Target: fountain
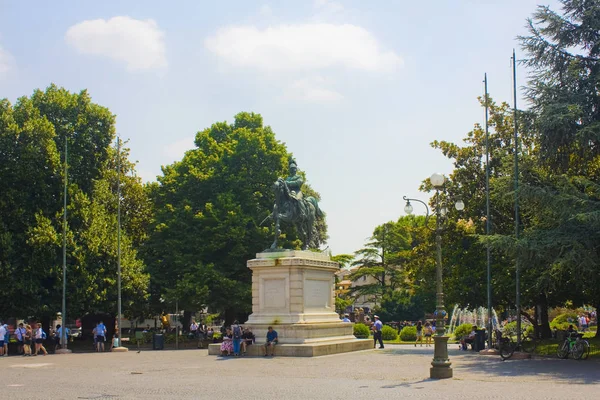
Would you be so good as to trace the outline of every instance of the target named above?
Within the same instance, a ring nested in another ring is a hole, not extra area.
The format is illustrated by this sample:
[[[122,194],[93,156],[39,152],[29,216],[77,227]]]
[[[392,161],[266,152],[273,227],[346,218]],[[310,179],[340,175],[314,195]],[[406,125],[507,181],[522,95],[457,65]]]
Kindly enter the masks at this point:
[[[453,309],[451,319],[446,331],[447,334],[452,334],[456,327],[466,323],[480,327],[486,327],[488,319],[488,310],[484,307],[480,307],[470,310],[467,308],[460,308],[458,304],[456,304]],[[492,307],[492,314],[491,318],[492,324],[492,329],[495,330],[500,328],[498,317],[496,312]]]

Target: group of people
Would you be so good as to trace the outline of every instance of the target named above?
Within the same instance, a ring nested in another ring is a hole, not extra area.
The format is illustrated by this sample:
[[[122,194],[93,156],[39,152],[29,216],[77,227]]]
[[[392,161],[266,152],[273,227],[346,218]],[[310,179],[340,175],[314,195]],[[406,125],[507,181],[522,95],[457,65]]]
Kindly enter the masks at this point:
[[[250,328],[241,326],[237,320],[229,327],[225,328],[220,349],[222,356],[235,356],[246,355],[247,353],[248,346],[255,344],[256,339]],[[265,344],[263,346],[263,356],[269,356],[273,357],[275,352],[275,347],[279,342],[278,333],[274,330],[272,326],[269,326],[267,331]]]
[[[423,346],[423,338],[425,338],[425,347],[432,347],[432,337],[436,331],[435,323],[431,323],[427,320],[423,325],[422,321],[418,321],[416,327],[416,339],[414,344],[415,348],[419,342],[421,347]]]
[[[34,322],[32,325],[28,324],[20,323],[12,334],[14,335],[17,340],[17,354],[25,356],[36,356],[41,352],[45,355],[49,354],[43,344],[47,335],[43,330],[41,322]],[[8,325],[0,321],[0,356],[8,356],[8,345],[10,338],[10,333]]]
[[[255,343],[255,336],[248,327],[242,327],[236,319],[230,327],[224,327],[224,333],[222,333],[222,342],[220,347],[221,355],[226,356],[234,355],[235,356],[246,355],[248,346]]]

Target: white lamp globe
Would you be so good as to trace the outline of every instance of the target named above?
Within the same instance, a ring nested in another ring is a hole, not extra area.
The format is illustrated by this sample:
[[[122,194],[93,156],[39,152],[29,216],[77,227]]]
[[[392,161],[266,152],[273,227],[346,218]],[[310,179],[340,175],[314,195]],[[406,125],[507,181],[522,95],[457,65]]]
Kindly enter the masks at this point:
[[[430,180],[431,184],[435,187],[438,188],[442,187],[445,181],[445,179],[443,175],[439,173],[433,173],[435,174],[431,175]]]
[[[455,206],[456,210],[461,211],[465,208],[465,205],[463,201],[462,200],[458,200],[455,204]]]
[[[404,208],[405,213],[409,215],[411,215],[413,211],[413,208],[409,201],[407,202]]]

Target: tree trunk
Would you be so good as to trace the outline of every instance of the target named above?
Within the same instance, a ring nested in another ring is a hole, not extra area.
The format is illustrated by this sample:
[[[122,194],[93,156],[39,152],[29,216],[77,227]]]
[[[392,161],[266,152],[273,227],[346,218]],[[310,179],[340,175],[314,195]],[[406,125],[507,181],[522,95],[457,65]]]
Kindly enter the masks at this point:
[[[181,320],[182,326],[182,331],[184,332],[188,332],[191,322],[192,315],[191,311],[188,311],[184,310],[182,321]]]
[[[539,302],[540,322],[540,334],[542,339],[551,338],[552,336],[551,330],[549,325],[548,306],[546,294],[542,293],[539,297],[538,302]]]
[[[235,310],[232,308],[227,308],[224,313],[224,316],[225,326],[229,326],[234,322],[235,318]]]
[[[540,323],[540,308],[537,304],[534,309],[534,317],[535,321],[534,328],[534,337],[539,338],[541,337],[541,331],[539,321]]]
[[[598,312],[600,312],[600,301],[596,306],[596,319],[597,329],[595,337],[598,338],[600,338],[600,329],[598,329],[600,324],[598,323],[599,319]]]

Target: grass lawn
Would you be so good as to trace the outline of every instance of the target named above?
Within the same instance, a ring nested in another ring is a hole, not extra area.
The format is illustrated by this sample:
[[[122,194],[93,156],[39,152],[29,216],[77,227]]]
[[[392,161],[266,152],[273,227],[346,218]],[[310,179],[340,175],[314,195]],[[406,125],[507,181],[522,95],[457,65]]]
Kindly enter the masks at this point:
[[[559,341],[548,339],[541,341],[538,345],[535,353],[539,355],[548,356],[552,356],[556,357],[556,353],[559,345]],[[590,344],[590,358],[600,358],[600,339],[594,337],[596,332],[589,332],[585,334],[584,338],[587,339]]]

